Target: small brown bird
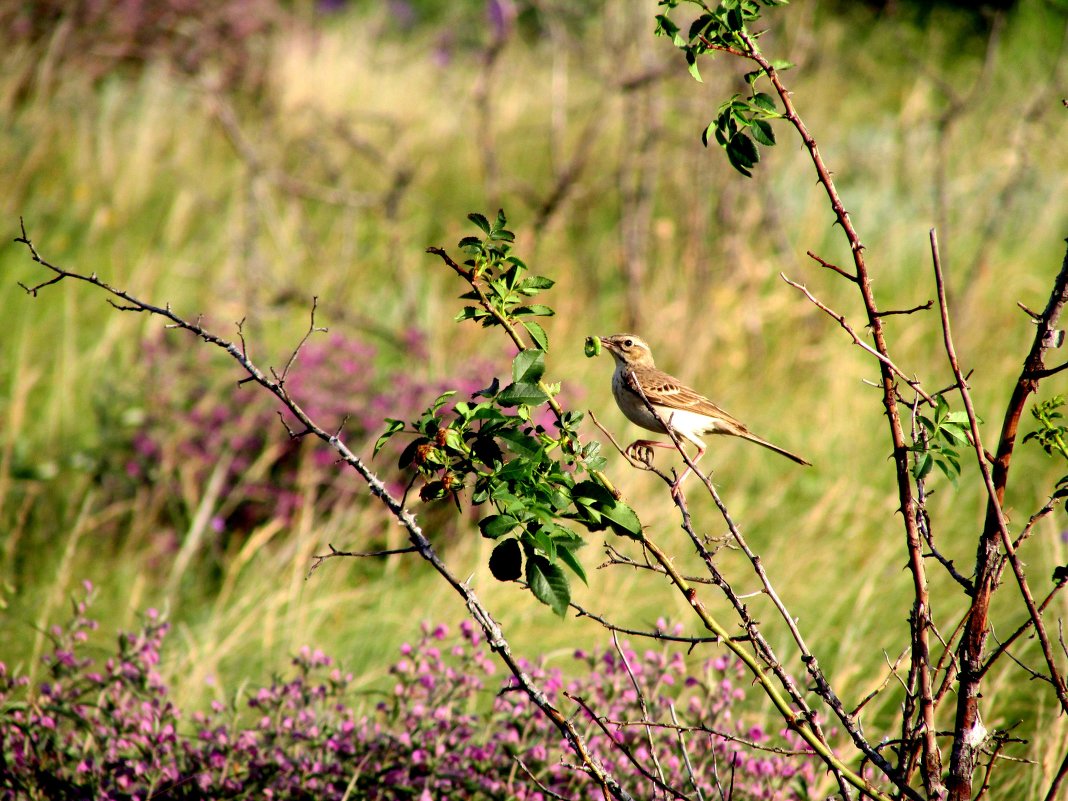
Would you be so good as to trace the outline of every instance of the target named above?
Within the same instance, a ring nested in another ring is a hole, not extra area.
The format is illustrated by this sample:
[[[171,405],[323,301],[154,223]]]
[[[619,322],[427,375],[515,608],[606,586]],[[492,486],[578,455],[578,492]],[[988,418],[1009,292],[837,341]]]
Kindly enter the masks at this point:
[[[631,422],[650,431],[666,434],[666,429],[649,410],[638,391],[638,386],[662,419],[679,438],[694,444],[698,449],[693,461],[699,460],[707,449],[700,435],[720,434],[737,436],[768,448],[802,465],[811,466],[808,461],[751,433],[745,425],[724,411],[708,399],[656,367],[648,344],[638,336],[624,333],[599,338],[602,345],[610,351],[615,361],[615,371],[612,378],[613,395],[620,409]],[[674,444],[649,440],[637,440],[626,449],[627,454],[633,456],[652,447],[674,448]],[[691,470],[687,468],[672,487],[673,495]]]

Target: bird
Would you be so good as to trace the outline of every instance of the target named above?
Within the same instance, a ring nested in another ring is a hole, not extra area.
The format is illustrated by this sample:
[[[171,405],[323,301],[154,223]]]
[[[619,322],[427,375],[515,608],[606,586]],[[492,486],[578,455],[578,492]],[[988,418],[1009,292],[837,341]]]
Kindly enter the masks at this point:
[[[613,396],[621,411],[630,421],[647,430],[666,434],[665,423],[677,437],[696,446],[698,451],[692,461],[696,463],[706,453],[706,446],[700,436],[716,434],[737,436],[767,448],[805,466],[811,466],[810,462],[795,454],[755,435],[742,423],[707,398],[684,384],[676,378],[656,368],[650,346],[635,334],[621,333],[597,338],[614,357],[615,369],[612,379]],[[673,443],[639,439],[625,449],[625,454],[648,464],[651,459],[651,447],[674,448]],[[672,486],[672,495],[676,494],[692,468],[688,466]],[[660,420],[649,410],[649,405],[656,410]]]

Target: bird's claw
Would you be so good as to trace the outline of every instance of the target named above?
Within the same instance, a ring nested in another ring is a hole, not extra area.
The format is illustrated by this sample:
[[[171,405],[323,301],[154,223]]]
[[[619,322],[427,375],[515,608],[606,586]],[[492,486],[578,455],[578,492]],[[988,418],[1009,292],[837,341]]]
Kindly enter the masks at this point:
[[[653,461],[653,451],[651,447],[639,441],[633,443],[626,448],[624,452],[627,457],[650,468]]]

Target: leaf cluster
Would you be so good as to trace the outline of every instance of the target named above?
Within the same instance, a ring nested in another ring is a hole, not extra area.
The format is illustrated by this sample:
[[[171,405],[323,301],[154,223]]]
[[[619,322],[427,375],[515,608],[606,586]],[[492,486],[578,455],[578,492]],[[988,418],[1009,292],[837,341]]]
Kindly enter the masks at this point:
[[[1063,395],[1058,395],[1048,400],[1038,403],[1032,410],[1032,415],[1038,423],[1039,428],[1027,434],[1024,438],[1024,442],[1035,441],[1049,455],[1060,455],[1063,459],[1068,460],[1068,427],[1062,424],[1063,416],[1059,410],[1068,402]]]
[[[761,6],[785,5],[785,0],[725,0],[713,6],[699,0],[660,0],[666,12],[657,16],[656,35],[668,37],[684,54],[690,74],[698,81],[702,81],[697,64],[698,57],[710,52],[725,51],[745,54],[756,51],[755,41],[761,34],[750,32],[749,26],[761,17]],[[748,96],[736,94],[720,106],[716,119],[705,128],[702,134],[702,141],[706,148],[713,137],[724,151],[730,164],[742,174],[751,177],[753,168],[760,159],[759,145],[770,147],[776,142],[769,120],[782,118],[771,95],[755,91],[756,80],[765,74],[763,68],[746,74],[745,78],[752,90]],[[690,25],[685,36],[669,14],[683,2],[698,6],[702,12]],[[787,69],[794,65],[783,60],[771,64],[777,70]]]
[[[956,447],[969,445],[968,433],[969,425],[967,413],[962,411],[951,411],[948,402],[942,393],[935,396],[936,403],[933,415],[916,414],[916,418],[920,425],[919,438],[907,449],[915,454],[912,471],[913,477],[918,481],[925,479],[936,466],[955,486],[961,472],[960,457]]]
[[[552,316],[555,312],[547,305],[531,303],[532,299],[541,292],[551,288],[555,282],[543,276],[526,276],[527,267],[519,258],[511,254],[511,244],[515,238],[514,233],[506,228],[507,223],[503,211],[499,211],[493,225],[480,213],[469,214],[468,218],[485,234],[484,238],[466,236],[457,245],[470,256],[463,264],[471,269],[472,291],[460,296],[465,300],[476,301],[477,305],[466,305],[456,317],[456,321],[477,320],[486,328],[516,322],[526,330],[537,349],[548,350],[548,337],[541,325],[531,318]]]
[[[471,256],[465,263],[472,290],[461,297],[479,302],[464,309],[457,320],[475,319],[485,326],[503,326],[516,339],[520,326],[529,333],[534,346],[522,348],[511,363],[511,382],[502,388],[499,378],[467,400],[448,405],[455,392],[443,393],[416,421],[387,420],[387,428],[375,445],[375,455],[398,433],[413,436],[399,457],[400,467],[423,481],[419,496],[424,501],[452,499],[458,508],[462,492],[474,507],[486,507],[488,513],[478,523],[483,536],[496,542],[489,563],[492,574],[501,581],[525,580],[533,595],[563,617],[570,600],[570,586],[565,567],[585,583],[587,576],[575,553],[586,543],[577,528],[592,532],[610,530],[622,536],[639,537],[642,525],[633,511],[598,480],[605,461],[598,442],[582,443],[576,430],[584,415],[564,410],[554,401],[560,385],[544,382],[548,340],[540,326],[528,317],[552,315],[551,307],[529,303],[529,299],[553,284],[548,279],[526,275],[527,267],[510,252],[513,237],[501,212],[493,225],[481,214],[468,215],[485,237],[466,237],[458,243]],[[554,419],[551,430],[535,419],[534,411],[548,404]]]

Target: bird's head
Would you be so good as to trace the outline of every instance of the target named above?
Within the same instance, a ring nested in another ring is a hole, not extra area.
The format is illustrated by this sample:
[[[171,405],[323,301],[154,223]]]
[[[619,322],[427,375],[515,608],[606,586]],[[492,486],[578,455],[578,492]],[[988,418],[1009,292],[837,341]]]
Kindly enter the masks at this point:
[[[613,356],[617,364],[632,367],[655,367],[650,347],[644,340],[634,334],[622,333],[600,338],[600,342]]]

